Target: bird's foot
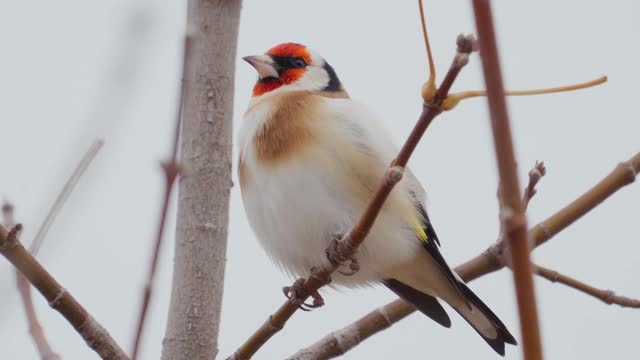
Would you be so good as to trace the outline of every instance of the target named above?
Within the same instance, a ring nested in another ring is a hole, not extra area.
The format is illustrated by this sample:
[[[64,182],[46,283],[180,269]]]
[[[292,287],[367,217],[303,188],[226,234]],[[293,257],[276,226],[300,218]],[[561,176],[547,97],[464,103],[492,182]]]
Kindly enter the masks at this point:
[[[325,304],[323,297],[316,291],[308,295],[314,299],[312,304],[305,303],[304,301],[307,295],[306,291],[303,286],[305,279],[303,278],[298,278],[292,286],[286,286],[282,288],[284,294],[294,305],[298,306],[301,310],[306,311],[310,311],[313,309],[321,307]]]
[[[351,276],[358,272],[360,268],[359,262],[355,256],[347,257],[343,256],[338,250],[338,248],[341,236],[335,236],[332,240],[329,246],[326,251],[326,255],[328,259],[333,265],[340,266],[348,266],[350,271],[346,271],[336,270],[341,274],[347,276]],[[348,265],[346,264],[348,261]]]

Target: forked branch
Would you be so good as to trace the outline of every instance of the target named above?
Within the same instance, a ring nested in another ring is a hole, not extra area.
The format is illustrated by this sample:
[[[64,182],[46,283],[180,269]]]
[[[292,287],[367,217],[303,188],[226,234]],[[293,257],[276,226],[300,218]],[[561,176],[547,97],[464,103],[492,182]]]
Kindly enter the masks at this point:
[[[0,253],[12,263],[47,300],[50,306],[64,316],[89,345],[103,360],[128,360],[128,357],[106,330],[84,309],[77,300],[54,279],[22,245],[18,240],[18,233],[22,227],[18,224],[8,230],[0,224]]]

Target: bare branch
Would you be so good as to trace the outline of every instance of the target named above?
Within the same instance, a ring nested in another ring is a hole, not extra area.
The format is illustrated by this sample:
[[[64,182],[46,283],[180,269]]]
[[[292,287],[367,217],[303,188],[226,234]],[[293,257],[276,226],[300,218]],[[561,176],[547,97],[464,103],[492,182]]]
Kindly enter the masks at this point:
[[[513,271],[523,340],[523,352],[525,360],[537,360],[542,359],[542,347],[533,281],[529,256],[529,244],[527,240],[526,221],[524,214],[524,208],[520,194],[510,127],[500,67],[492,14],[489,0],[474,0],[473,5],[478,33],[483,70],[488,96],[488,100],[500,180],[502,197],[504,201],[504,207],[501,212],[505,223],[503,229],[510,249],[511,267]]]
[[[234,79],[241,0],[232,0],[212,3],[207,1],[188,0],[187,29],[192,37],[191,55],[192,61],[188,61],[184,77],[184,102],[180,146],[181,158],[188,173],[179,180],[177,220],[175,236],[171,298],[161,358],[168,360],[215,359],[218,354],[218,336],[220,325],[228,233],[230,192],[232,185],[232,143]]]
[[[543,221],[531,230],[532,233],[530,237],[533,242],[535,247],[542,245],[552,237],[559,231],[565,228],[594,208],[605,200],[611,195],[623,187],[635,181],[636,176],[640,170],[640,152],[627,161],[619,164],[614,170],[591,189],[549,218]]]
[[[414,128],[397,156],[390,166],[364,212],[355,226],[338,244],[335,250],[340,258],[351,258],[368,233],[387,197],[397,182],[401,180],[404,169],[410,157],[432,120],[442,112],[442,101],[446,98],[451,86],[462,68],[467,64],[470,53],[476,49],[475,40],[472,36],[459,36],[457,40],[458,49],[450,68],[437,91],[432,99],[425,99],[423,110]],[[291,301],[287,301],[229,358],[234,360],[249,359],[274,335],[285,326],[286,322],[298,309],[298,305]],[[339,264],[337,261],[332,261],[329,265],[313,268],[310,276],[301,284],[304,292],[300,297],[302,301],[306,300],[310,295],[316,293],[318,289],[330,282],[332,272],[336,270]]]
[[[620,164],[597,185],[590,189],[565,208],[557,212],[544,221],[539,223],[531,228],[528,233],[534,247],[538,246],[549,240],[623,187],[633,182],[640,168],[640,153],[637,153],[629,160]],[[345,353],[353,347],[372,335],[389,327],[389,325],[373,320],[378,313],[391,309],[407,314],[390,322],[395,323],[415,311],[414,307],[400,299],[397,299],[382,307],[374,310],[350,325],[340,330],[331,333],[312,345],[298,352],[290,359],[302,359],[306,360],[319,359],[330,359]],[[456,272],[466,283],[483,276],[504,268],[506,262],[503,243],[499,240],[482,253],[455,268]],[[344,344],[338,349],[332,348],[338,345],[340,339],[346,330],[351,331],[357,331],[358,342],[349,347]],[[627,302],[624,297],[619,297],[619,302],[634,304],[632,298]],[[580,199],[600,199],[600,201],[577,201]]]
[[[31,286],[26,277],[17,271],[16,272],[17,284],[25,310],[29,326],[29,331],[35,343],[42,360],[59,360],[61,359],[59,355],[53,351],[46,337],[45,337],[43,329],[37,317],[31,294]]]
[[[111,336],[77,301],[74,297],[57,282],[18,241],[17,235],[21,228],[20,223],[8,230],[0,224],[0,253],[12,263],[47,300],[50,306],[64,316],[89,345],[103,360],[128,360],[128,357]]]
[[[56,198],[35,236],[29,249],[31,254],[36,255],[39,250],[46,235],[50,227],[64,204],[70,195],[80,179],[103,145],[102,139],[98,139],[93,142],[76,167]]]
[[[43,330],[38,320],[31,294],[31,286],[25,277],[16,269],[17,285],[28,321],[30,334],[33,339],[39,354],[42,360],[60,360],[59,355],[54,352],[46,338]],[[2,224],[5,228],[13,228],[15,224],[14,219],[14,208],[13,204],[5,200],[2,206],[2,213],[3,217]]]
[[[183,100],[184,92],[184,76],[186,67],[190,57],[191,39],[189,33],[184,38],[183,53],[183,57],[182,82],[178,99],[174,134],[172,144],[172,154],[169,160],[162,162],[162,167],[165,178],[165,190],[161,210],[160,218],[157,229],[148,278],[144,289],[143,298],[137,324],[131,360],[137,359],[147,313],[152,294],[155,275],[164,233],[169,204],[171,196],[177,177],[180,175],[181,167],[178,161],[178,147],[180,136],[180,129],[182,121]]]
[[[546,173],[546,169],[543,162],[536,161],[535,165],[529,172],[529,178],[527,186],[523,193],[523,206],[525,213],[531,199],[536,195],[537,191],[535,187],[539,181]]]
[[[410,305],[400,298],[392,302],[369,313],[352,324],[331,333],[312,345],[299,351],[287,359],[290,360],[300,360],[329,359],[341,356],[360,343],[372,335],[389,327],[412,313],[415,309]]]
[[[639,300],[617,295],[612,290],[601,290],[562,274],[556,271],[538,265],[534,265],[534,272],[538,275],[552,282],[557,282],[568,286],[584,293],[592,296],[608,304],[616,304],[622,307],[640,308],[640,300]]]

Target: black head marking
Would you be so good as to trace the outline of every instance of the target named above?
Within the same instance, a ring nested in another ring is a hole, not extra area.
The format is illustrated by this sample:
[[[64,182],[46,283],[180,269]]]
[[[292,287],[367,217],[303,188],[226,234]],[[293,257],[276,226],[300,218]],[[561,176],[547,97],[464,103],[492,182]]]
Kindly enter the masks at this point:
[[[332,67],[325,61],[324,67],[323,67],[327,72],[329,76],[329,82],[326,87],[321,90],[331,92],[340,91],[342,90],[342,86],[340,81],[338,78],[336,73]]]

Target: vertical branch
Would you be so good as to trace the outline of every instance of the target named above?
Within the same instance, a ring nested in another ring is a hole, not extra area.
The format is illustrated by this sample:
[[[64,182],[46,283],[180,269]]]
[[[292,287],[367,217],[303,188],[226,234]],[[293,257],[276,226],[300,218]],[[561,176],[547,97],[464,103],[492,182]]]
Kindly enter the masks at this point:
[[[193,36],[191,51],[191,60],[186,66],[184,82],[184,104],[180,154],[187,173],[179,181],[178,210],[172,290],[170,307],[162,354],[162,359],[214,359],[218,352],[218,335],[223,288],[227,234],[229,197],[231,188],[232,124],[235,63],[241,0],[211,1],[188,0],[188,27]]]
[[[480,52],[487,91],[490,114],[501,186],[501,193],[504,204],[503,217],[505,233],[508,243],[515,283],[523,342],[524,358],[529,360],[542,359],[542,350],[529,252],[526,223],[516,170],[516,165],[501,73],[492,15],[489,0],[474,0],[473,4],[480,46]]]
[[[156,271],[165,228],[170,199],[176,180],[180,174],[181,168],[178,159],[178,150],[183,107],[184,87],[184,80],[185,70],[190,58],[191,41],[190,34],[187,34],[184,39],[183,52],[183,64],[181,74],[181,85],[177,105],[174,134],[172,144],[172,149],[171,158],[161,164],[165,179],[165,190],[161,207],[160,219],[157,227],[154,247],[148,276],[143,295],[143,299],[137,325],[132,353],[132,360],[137,360],[138,353],[153,289],[153,283]]]

